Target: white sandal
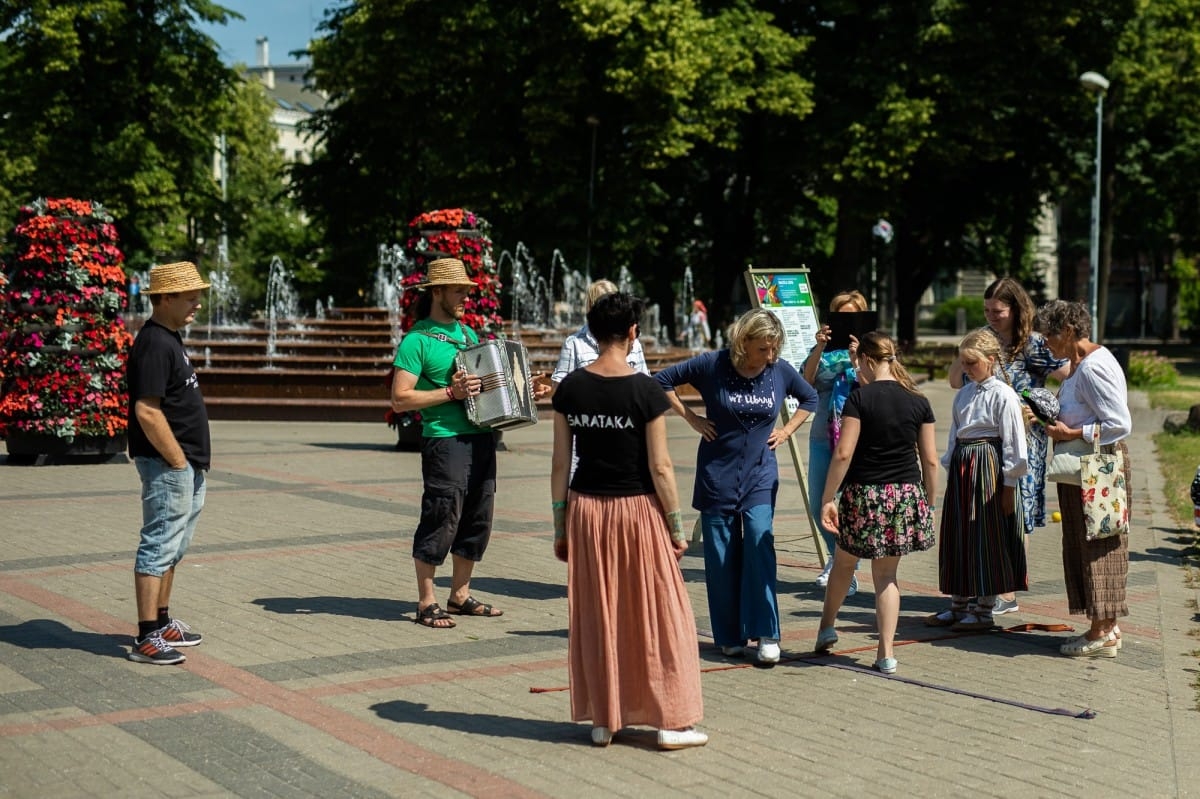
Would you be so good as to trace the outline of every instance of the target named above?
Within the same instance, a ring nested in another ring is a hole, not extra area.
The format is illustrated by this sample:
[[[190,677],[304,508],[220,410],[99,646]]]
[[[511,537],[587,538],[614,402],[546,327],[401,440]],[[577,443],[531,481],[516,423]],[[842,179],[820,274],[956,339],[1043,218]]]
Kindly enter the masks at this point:
[[[1116,658],[1119,645],[1118,640],[1112,632],[1094,640],[1088,639],[1086,633],[1060,646],[1060,654],[1071,657],[1099,657]]]

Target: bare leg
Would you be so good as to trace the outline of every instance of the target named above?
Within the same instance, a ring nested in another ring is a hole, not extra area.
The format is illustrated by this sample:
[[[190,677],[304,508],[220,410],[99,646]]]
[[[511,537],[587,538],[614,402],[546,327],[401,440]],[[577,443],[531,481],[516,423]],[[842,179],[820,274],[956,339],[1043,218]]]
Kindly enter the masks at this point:
[[[874,585],[878,636],[877,660],[893,657],[893,644],[898,621],[900,602],[900,593],[896,579],[899,560],[899,555],[875,559],[871,561],[873,581]]]
[[[826,590],[820,625],[822,630],[834,626],[839,611],[846,596],[857,562],[857,557],[848,553],[839,547],[835,547],[833,563]]]
[[[168,607],[173,584],[174,566],[161,576],[156,576],[147,574],[135,573],[135,593],[138,617],[138,621],[148,621],[157,619],[159,607]]]
[[[418,611],[428,606],[435,603],[434,578],[436,571],[436,566],[414,558],[414,563],[417,580],[419,597],[418,602]]]
[[[470,595],[470,581],[475,565],[475,561],[452,554],[453,570],[451,593],[449,600],[457,605],[462,605]]]

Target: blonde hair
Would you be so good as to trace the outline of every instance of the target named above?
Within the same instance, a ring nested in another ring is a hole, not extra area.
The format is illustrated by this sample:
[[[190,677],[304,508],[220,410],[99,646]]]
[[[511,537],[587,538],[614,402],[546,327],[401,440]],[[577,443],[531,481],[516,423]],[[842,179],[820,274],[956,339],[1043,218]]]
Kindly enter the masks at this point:
[[[600,298],[607,295],[618,291],[617,285],[611,281],[606,279],[602,279],[593,282],[588,287],[586,294],[586,310],[590,310]]]
[[[998,370],[1007,380],[1007,376],[1001,367],[1003,348],[998,336],[989,328],[984,327],[970,332],[959,342],[958,349],[960,357],[966,356],[972,360],[993,358],[993,374]]]
[[[746,346],[747,342],[753,339],[765,339],[775,345],[778,350],[782,350],[786,340],[786,334],[782,324],[773,312],[762,309],[753,309],[740,316],[730,327],[728,333],[730,356],[735,367],[742,367],[747,361]]]
[[[830,306],[830,312],[836,312],[844,305],[849,303],[854,305],[857,311],[864,312],[868,310],[868,305],[865,296],[860,292],[855,290],[841,292],[835,295],[831,301]]]
[[[891,375],[901,387],[913,394],[920,394],[913,379],[898,358],[898,349],[894,341],[885,334],[873,331],[863,335],[859,342],[857,352],[858,358],[865,358],[873,362],[889,362]]]

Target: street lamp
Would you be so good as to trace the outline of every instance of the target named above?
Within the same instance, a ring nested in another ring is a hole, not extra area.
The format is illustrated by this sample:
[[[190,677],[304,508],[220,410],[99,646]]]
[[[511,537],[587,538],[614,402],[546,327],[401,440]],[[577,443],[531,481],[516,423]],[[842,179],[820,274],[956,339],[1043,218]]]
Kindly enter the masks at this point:
[[[600,122],[596,116],[590,115],[585,119],[591,130],[591,153],[589,178],[585,267],[586,280],[590,283],[591,279],[591,273],[590,269],[591,261],[592,231],[594,204],[594,193],[596,162],[597,129]]]
[[[1099,244],[1101,197],[1101,175],[1103,100],[1110,83],[1107,78],[1097,72],[1089,71],[1080,76],[1081,83],[1089,90],[1096,94],[1096,143],[1094,189],[1091,212],[1089,298],[1089,310],[1096,330],[1102,330],[1103,326],[1097,315],[1097,304],[1099,273]]]

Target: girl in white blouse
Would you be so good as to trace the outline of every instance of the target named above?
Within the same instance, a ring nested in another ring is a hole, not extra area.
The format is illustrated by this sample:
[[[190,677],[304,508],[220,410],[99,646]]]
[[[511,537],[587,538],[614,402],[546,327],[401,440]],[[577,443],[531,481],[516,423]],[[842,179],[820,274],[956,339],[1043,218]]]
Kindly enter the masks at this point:
[[[948,626],[955,630],[984,630],[993,626],[992,608],[998,593],[1028,589],[1022,527],[1017,517],[1019,480],[1027,471],[1027,440],[1020,400],[1010,385],[997,375],[1002,345],[993,332],[986,328],[970,332],[959,344],[959,359],[970,380],[955,397],[947,450],[941,462],[949,471],[939,539],[939,590],[951,596],[951,608],[925,619],[929,626]]]

